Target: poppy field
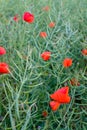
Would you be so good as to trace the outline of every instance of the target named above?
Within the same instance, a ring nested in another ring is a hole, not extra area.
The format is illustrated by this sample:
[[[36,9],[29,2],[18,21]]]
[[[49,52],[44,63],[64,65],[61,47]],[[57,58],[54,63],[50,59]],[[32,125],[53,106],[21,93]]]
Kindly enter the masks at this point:
[[[87,130],[87,0],[12,0],[0,0],[0,130]]]

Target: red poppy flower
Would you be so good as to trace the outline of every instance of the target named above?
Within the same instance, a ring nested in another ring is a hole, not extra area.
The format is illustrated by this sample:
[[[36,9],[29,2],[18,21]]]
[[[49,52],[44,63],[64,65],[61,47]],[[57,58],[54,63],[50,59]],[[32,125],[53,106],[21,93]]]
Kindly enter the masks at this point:
[[[40,32],[40,37],[45,38],[47,37],[47,33],[45,32]]]
[[[45,117],[46,117],[48,116],[48,112],[46,110],[42,112],[42,116]]]
[[[81,51],[83,55],[87,56],[87,49],[84,49]]]
[[[41,54],[41,58],[46,61],[50,59],[51,55],[51,52],[47,51],[46,51]]]
[[[24,12],[23,16],[22,17],[22,18],[25,22],[32,23],[34,22],[34,15],[29,12]]]
[[[51,10],[50,9],[50,7],[49,6],[45,6],[45,8],[44,6],[42,10],[47,11]]]
[[[7,63],[3,62],[1,62],[0,65],[0,74],[6,74],[10,72],[9,69],[9,67]]]
[[[54,22],[50,22],[48,26],[51,28],[55,27],[55,23]]]
[[[71,66],[72,64],[72,59],[70,58],[65,58],[63,62],[63,66],[66,68]]]
[[[6,52],[5,48],[0,46],[0,55],[2,55],[6,54]]]
[[[13,18],[14,21],[17,22],[19,21],[19,17],[17,13]]]
[[[80,84],[76,78],[72,78],[70,81],[71,85],[74,86],[80,86]]]
[[[69,88],[70,87],[66,86],[64,87],[63,87],[57,90],[57,91],[50,95],[50,98],[54,100],[55,101],[51,101],[50,103],[50,107],[51,107],[53,111],[56,111],[60,105],[61,104],[65,104],[70,102],[70,96],[68,95],[69,89]]]

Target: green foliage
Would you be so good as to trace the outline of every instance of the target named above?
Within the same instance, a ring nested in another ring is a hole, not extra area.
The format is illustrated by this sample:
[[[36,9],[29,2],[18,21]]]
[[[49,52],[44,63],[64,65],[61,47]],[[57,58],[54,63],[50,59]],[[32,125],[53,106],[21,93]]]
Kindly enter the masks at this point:
[[[87,48],[87,0],[26,0],[0,0],[0,46],[4,46],[7,51],[7,55],[0,57],[2,61],[6,61],[10,66],[11,74],[7,75],[0,75],[0,130],[55,130],[87,130],[87,58],[83,57],[80,51],[84,48]],[[55,113],[50,109],[49,104],[50,99],[49,95],[59,88],[67,84],[70,88],[70,92],[71,100],[70,104],[65,105],[61,105],[59,109]],[[35,20],[33,24],[28,24],[22,20],[22,15],[24,11],[28,11],[32,12],[35,16]],[[64,69],[62,65],[63,59],[67,57],[73,58],[73,64],[69,69]],[[52,51],[51,59],[45,62],[41,59],[40,54],[47,50]],[[70,81],[73,77],[77,78],[80,83],[80,86],[71,86]],[[40,31],[46,31],[48,35],[46,39],[39,38]],[[13,20],[13,16],[17,13],[20,17],[18,24]],[[53,20],[57,25],[53,28],[49,28],[48,25]],[[45,118],[41,115],[44,110],[48,110],[48,116]],[[49,6],[50,10],[48,12],[41,10],[45,6]]]

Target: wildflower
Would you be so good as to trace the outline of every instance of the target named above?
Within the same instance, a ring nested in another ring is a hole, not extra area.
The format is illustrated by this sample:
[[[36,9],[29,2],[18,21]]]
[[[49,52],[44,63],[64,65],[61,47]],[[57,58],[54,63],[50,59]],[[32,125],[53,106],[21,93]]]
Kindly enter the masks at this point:
[[[32,23],[34,22],[34,15],[29,12],[24,12],[23,16],[22,17],[22,18],[25,22]]]
[[[38,125],[37,130],[41,130],[41,126],[39,126]]]
[[[50,22],[48,26],[51,28],[55,27],[55,23],[54,22]]]
[[[0,62],[0,74],[6,74],[10,72],[9,69],[9,68],[8,64],[4,62]]]
[[[6,54],[6,52],[5,48],[0,46],[0,55],[2,55]]]
[[[51,52],[47,51],[46,51],[41,54],[41,58],[45,61],[49,60],[51,56]]]
[[[14,21],[17,22],[19,21],[19,17],[17,13],[13,18]]]
[[[45,117],[46,117],[48,116],[48,112],[46,110],[42,112],[42,116]]]
[[[65,58],[63,62],[63,66],[66,68],[71,66],[72,64],[72,59],[70,58]]]
[[[51,10],[50,9],[50,7],[49,6],[45,6],[45,8],[44,6],[42,10],[47,11]]]
[[[69,89],[69,88],[70,87],[66,86],[64,87],[63,87],[57,90],[57,91],[50,95],[50,98],[54,100],[55,101],[50,101],[50,106],[53,111],[56,111],[59,107],[61,104],[65,104],[70,102],[70,96],[68,95]]]
[[[70,80],[70,84],[73,86],[80,86],[80,84],[76,78],[73,78]]]
[[[87,56],[87,49],[84,49],[81,51],[83,55]]]
[[[40,32],[40,37],[45,38],[47,37],[47,33],[45,32]]]

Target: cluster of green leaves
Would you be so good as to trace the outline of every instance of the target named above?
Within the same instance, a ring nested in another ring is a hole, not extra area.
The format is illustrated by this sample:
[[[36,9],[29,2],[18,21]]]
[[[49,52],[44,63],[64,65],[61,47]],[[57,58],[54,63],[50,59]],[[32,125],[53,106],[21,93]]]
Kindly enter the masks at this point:
[[[10,65],[11,73],[10,75],[1,75],[0,78],[0,130],[61,130],[87,130],[87,69],[87,59],[81,53],[81,49],[87,48],[87,6],[87,0],[53,0],[19,0],[0,0],[0,46],[6,47],[7,53],[4,57],[0,57],[2,62],[3,61],[7,62]],[[59,109],[53,113],[49,106],[49,102],[50,100],[49,95],[59,88],[67,84],[70,88],[70,92],[71,100],[70,104],[65,105],[61,105]],[[22,20],[22,15],[24,11],[28,11],[32,12],[35,16],[35,20],[33,24],[29,24],[23,21]],[[64,69],[62,65],[62,60],[67,57],[73,58],[73,65],[68,69]],[[41,59],[40,54],[46,50],[51,51],[52,55],[50,60],[46,62]],[[74,86],[70,85],[70,79],[74,77],[80,82],[80,86]],[[39,37],[39,31],[46,31],[48,36],[44,39]],[[18,24],[13,20],[13,16],[17,13],[20,17]],[[51,21],[55,21],[56,24],[55,28],[49,28],[48,25]],[[41,9],[45,6],[50,6],[50,11],[46,12]],[[48,116],[45,118],[41,115],[44,110],[48,111]]]

